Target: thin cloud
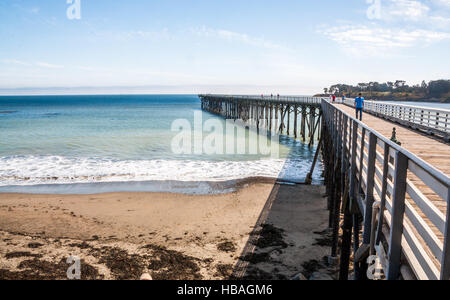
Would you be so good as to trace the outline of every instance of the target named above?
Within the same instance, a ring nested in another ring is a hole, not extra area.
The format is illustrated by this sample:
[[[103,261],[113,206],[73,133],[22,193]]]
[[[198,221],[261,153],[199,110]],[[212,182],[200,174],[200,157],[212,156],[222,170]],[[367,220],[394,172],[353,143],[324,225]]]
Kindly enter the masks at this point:
[[[65,67],[61,65],[57,65],[44,62],[36,62],[35,65],[39,67],[53,69],[58,69],[63,68]]]
[[[389,23],[398,23],[400,22],[413,25],[434,28],[449,29],[448,24],[449,16],[446,10],[450,8],[450,0],[430,0],[426,1],[408,0],[388,0],[383,2],[381,13],[381,21]]]
[[[64,66],[60,65],[53,64],[45,62],[38,62],[32,63],[15,59],[2,59],[4,60],[0,60],[0,63],[4,64],[20,66],[29,67],[36,67],[52,69],[57,69],[64,68]]]
[[[268,41],[263,38],[252,37],[244,33],[240,33],[222,29],[213,29],[204,27],[200,29],[190,29],[191,33],[201,37],[214,38],[225,40],[231,42],[237,42],[256,47],[259,47],[268,49],[291,50],[287,47]]]
[[[30,12],[33,14],[39,14],[40,10],[40,8],[38,7],[34,7],[30,9]]]
[[[400,19],[412,21],[417,21],[427,17],[430,11],[430,7],[419,1],[409,0],[390,0],[390,2],[385,9],[383,9],[382,17],[389,19]]]
[[[450,33],[418,29],[409,31],[401,29],[390,29],[378,27],[372,27],[356,25],[354,26],[348,26],[334,27],[320,32],[335,42],[336,42],[348,52],[362,56],[384,56],[389,55],[389,51],[401,48],[407,48],[419,45],[427,45],[444,40],[450,39]]]
[[[97,32],[94,34],[98,37],[106,38],[110,40],[115,40],[123,42],[134,40],[168,40],[173,37],[167,28],[165,28],[158,31],[133,30],[125,31],[107,31]]]
[[[448,8],[450,9],[450,0],[432,0],[432,2],[436,5],[443,7]]]
[[[32,65],[30,64],[19,60],[13,59],[4,59],[0,61],[2,62],[0,63],[11,65],[30,66]]]
[[[381,10],[381,19],[369,21],[365,24],[357,24],[351,21],[345,26],[336,26],[329,28],[321,26],[318,32],[324,35],[341,46],[344,50],[352,55],[365,56],[380,56],[382,57],[391,56],[396,53],[396,50],[423,46],[425,47],[444,40],[450,39],[450,34],[449,29],[450,19],[442,9],[437,9],[435,5],[438,3],[441,5],[450,5],[450,0],[429,0],[425,1],[413,0],[383,0]]]

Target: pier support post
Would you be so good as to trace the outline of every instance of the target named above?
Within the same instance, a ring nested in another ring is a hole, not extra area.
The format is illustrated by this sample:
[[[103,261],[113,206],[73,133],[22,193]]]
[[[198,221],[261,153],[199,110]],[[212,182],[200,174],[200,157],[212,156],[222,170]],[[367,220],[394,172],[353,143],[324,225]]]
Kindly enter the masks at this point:
[[[298,105],[295,105],[294,108],[294,136],[296,140],[298,136],[298,127],[297,129],[298,121]]]
[[[256,124],[258,133],[259,133],[260,119],[260,108],[258,104],[257,103],[255,107],[256,109]]]
[[[306,140],[306,108],[304,105],[302,108],[302,116],[301,133],[304,143]]]
[[[279,106],[277,103],[275,106],[275,131],[276,129],[278,133],[279,127],[278,127],[279,125]]]
[[[314,112],[312,107],[309,107],[309,120],[308,133],[310,141],[314,138],[312,136],[313,132],[314,128],[313,128],[315,124],[314,123]],[[311,147],[311,143],[309,143],[309,147]]]
[[[339,280],[348,280],[349,272],[350,255],[351,251],[352,235],[353,220],[352,215],[349,210],[349,207],[347,206],[344,212],[344,221],[342,230],[343,230],[341,250]],[[346,195],[346,199],[343,201],[349,201],[348,195]]]
[[[312,184],[312,178],[313,174],[318,158],[319,154],[321,150],[321,146],[323,141],[324,140],[320,139],[319,144],[316,151],[315,155],[310,172],[308,174],[306,177],[305,183],[309,185]]]
[[[315,124],[313,123],[313,127],[310,139],[309,146],[310,147],[312,147],[314,144],[314,138],[316,134],[318,127],[320,123],[320,119],[321,117],[319,114],[319,118],[318,116],[317,122],[315,121],[315,117],[313,118],[313,122],[316,122]]]
[[[356,254],[360,246],[361,221],[361,214],[353,212],[352,216],[353,230],[353,257],[356,257]],[[364,261],[360,262],[355,262],[354,260],[354,280],[360,280],[364,272],[363,270],[365,269],[364,265],[368,265]]]
[[[268,128],[269,126],[269,106],[267,102],[265,104],[265,127]]]
[[[273,109],[274,109],[272,104],[271,103],[269,108],[270,112],[269,127],[270,132],[271,131],[272,131],[273,126],[272,121],[273,123]]]
[[[311,125],[311,129],[309,132],[309,147],[311,147],[314,143],[314,136],[316,128],[315,129],[316,123],[316,109],[312,107],[309,109],[311,116],[311,122],[310,120]]]

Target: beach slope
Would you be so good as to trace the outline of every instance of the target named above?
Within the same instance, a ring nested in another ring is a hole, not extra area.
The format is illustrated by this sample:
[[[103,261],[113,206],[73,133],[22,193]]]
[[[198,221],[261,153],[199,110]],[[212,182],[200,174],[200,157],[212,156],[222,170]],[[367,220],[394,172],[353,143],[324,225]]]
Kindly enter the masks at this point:
[[[142,274],[148,272],[155,279],[228,279],[234,276],[239,279],[287,279],[301,272],[308,273],[305,263],[313,261],[320,262],[329,251],[327,246],[316,242],[323,239],[323,231],[328,226],[323,187],[317,186],[284,186],[272,183],[252,183],[230,194],[197,196],[178,194],[143,193],[118,193],[91,195],[54,195],[0,194],[0,279],[66,279],[67,257],[78,256],[82,263],[82,279],[139,279]],[[251,255],[265,252],[256,260]]]

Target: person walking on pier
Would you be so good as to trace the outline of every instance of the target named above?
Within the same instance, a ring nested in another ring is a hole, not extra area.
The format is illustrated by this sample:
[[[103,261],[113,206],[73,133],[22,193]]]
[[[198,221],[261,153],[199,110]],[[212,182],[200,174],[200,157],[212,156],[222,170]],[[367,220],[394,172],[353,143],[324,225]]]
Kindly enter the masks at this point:
[[[365,99],[363,98],[361,93],[359,93],[359,96],[355,99],[356,117],[358,120],[358,112],[359,114],[359,120],[363,121],[362,120],[362,118],[364,106],[364,101]]]

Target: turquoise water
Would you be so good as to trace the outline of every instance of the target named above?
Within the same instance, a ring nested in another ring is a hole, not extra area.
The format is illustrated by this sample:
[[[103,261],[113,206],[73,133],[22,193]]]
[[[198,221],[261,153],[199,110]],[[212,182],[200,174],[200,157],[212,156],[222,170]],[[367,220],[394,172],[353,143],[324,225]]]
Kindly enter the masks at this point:
[[[311,164],[315,149],[309,149],[304,143],[284,136],[275,142],[279,145],[279,156],[243,153],[233,154],[178,153],[173,151],[173,139],[180,133],[172,130],[174,120],[185,119],[193,128],[192,137],[201,130],[204,138],[209,133],[194,127],[194,116],[201,116],[202,121],[215,120],[225,125],[224,120],[200,110],[200,101],[197,96],[181,95],[130,95],[126,96],[54,96],[0,97],[0,187],[12,191],[11,186],[56,185],[65,184],[127,182],[153,182],[161,181],[184,182],[225,181],[256,177],[280,178],[295,181],[303,181]],[[250,134],[251,130],[246,129],[246,140],[258,139],[258,134]],[[314,177],[316,181],[320,181],[320,170]],[[238,139],[238,143],[246,142]]]

